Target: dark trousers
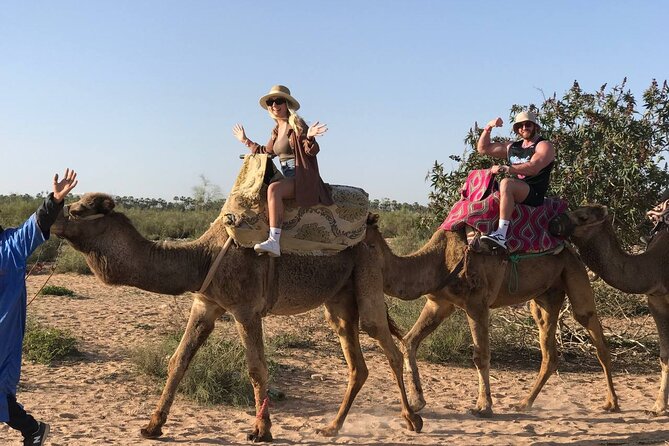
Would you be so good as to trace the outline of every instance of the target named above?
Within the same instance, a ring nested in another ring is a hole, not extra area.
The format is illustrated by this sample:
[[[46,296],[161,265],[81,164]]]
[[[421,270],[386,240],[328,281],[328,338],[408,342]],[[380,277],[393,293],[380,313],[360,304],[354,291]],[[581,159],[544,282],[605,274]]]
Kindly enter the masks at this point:
[[[27,437],[34,433],[38,430],[39,426],[38,422],[30,415],[29,415],[17,401],[15,395],[7,395],[8,408],[9,414],[9,420],[7,424],[14,429],[18,430],[22,433],[24,437]]]

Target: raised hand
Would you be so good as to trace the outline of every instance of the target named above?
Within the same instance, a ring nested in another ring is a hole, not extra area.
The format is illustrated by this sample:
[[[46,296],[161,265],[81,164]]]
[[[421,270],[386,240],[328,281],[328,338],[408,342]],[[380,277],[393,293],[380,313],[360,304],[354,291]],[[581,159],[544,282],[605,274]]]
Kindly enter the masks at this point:
[[[502,127],[503,123],[503,121],[501,117],[498,117],[498,118],[491,120],[487,125],[487,127]]]
[[[325,133],[328,129],[326,124],[320,124],[318,120],[315,123],[310,126],[307,133],[307,137],[309,138],[317,136],[319,136]]]
[[[54,200],[59,203],[63,201],[64,199],[69,193],[78,183],[76,179],[77,175],[75,171],[68,168],[66,170],[62,180],[59,181],[59,177],[56,173],[53,180],[53,192]]]
[[[244,127],[240,124],[235,124],[233,128],[233,134],[237,140],[238,139],[240,142],[245,143],[247,140],[247,136],[246,138]]]

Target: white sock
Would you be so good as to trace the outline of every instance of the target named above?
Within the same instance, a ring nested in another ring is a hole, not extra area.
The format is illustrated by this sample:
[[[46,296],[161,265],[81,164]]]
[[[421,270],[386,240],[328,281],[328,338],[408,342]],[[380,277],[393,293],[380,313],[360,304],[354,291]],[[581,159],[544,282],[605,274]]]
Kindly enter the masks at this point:
[[[495,232],[501,235],[505,238],[506,238],[508,227],[509,229],[510,221],[508,220],[500,219],[499,222],[498,228]]]
[[[281,231],[281,229],[280,228],[270,227],[269,238],[274,240],[278,242],[280,241]]]

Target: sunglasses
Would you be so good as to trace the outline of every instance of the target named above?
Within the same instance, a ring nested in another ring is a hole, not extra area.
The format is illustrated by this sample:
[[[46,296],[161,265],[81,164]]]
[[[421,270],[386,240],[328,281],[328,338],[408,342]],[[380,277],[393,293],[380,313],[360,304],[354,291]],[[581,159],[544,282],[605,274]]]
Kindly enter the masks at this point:
[[[269,108],[270,107],[275,104],[277,105],[281,105],[285,103],[287,101],[283,98],[271,98],[266,100],[266,104]]]
[[[518,128],[532,128],[534,124],[534,123],[530,121],[526,121],[519,124],[518,123]]]

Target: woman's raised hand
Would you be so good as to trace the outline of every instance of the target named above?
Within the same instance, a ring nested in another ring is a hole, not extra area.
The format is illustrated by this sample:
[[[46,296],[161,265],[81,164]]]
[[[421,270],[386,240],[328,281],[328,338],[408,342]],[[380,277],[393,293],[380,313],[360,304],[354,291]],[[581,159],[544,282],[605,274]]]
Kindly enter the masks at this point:
[[[309,138],[322,135],[323,134],[328,130],[327,126],[328,125],[319,123],[319,121],[316,121],[315,123],[311,125],[308,129],[307,136]]]
[[[237,140],[238,139],[240,142],[245,143],[247,140],[247,136],[246,138],[244,127],[240,124],[235,124],[233,128],[233,134]]]

